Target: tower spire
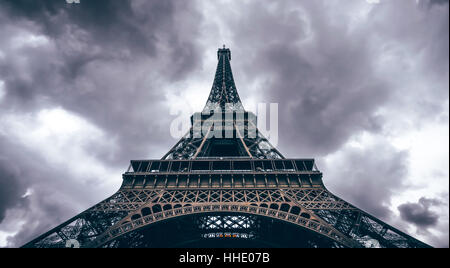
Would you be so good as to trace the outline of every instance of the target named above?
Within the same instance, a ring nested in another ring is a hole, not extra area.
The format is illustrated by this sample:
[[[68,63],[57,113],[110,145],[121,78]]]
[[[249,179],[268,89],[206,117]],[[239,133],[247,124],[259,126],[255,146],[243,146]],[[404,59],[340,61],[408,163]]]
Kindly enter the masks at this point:
[[[232,72],[230,63],[231,59],[231,50],[223,45],[223,48],[219,48],[217,53],[218,61],[214,80],[211,91],[206,104],[203,110],[205,112],[213,110],[219,105],[223,110],[227,103],[233,105],[234,109],[239,110],[244,110],[243,106],[240,99],[234,80]]]

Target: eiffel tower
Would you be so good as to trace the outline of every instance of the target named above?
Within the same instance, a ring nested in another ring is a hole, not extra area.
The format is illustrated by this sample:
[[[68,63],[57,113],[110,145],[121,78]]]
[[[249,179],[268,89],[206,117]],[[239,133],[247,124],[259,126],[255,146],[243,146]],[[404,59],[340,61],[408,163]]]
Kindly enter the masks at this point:
[[[287,159],[256,129],[256,115],[244,110],[235,85],[230,64],[231,51],[224,47],[217,50],[218,63],[212,88],[203,112],[192,115],[190,131],[159,160],[132,160],[128,169],[123,175],[123,182],[119,190],[110,197],[31,241],[22,247],[48,248],[72,246],[114,248],[161,247],[316,247],[362,247],[417,248],[429,246],[348,203],[327,190],[322,181],[322,173],[317,169],[314,159]]]

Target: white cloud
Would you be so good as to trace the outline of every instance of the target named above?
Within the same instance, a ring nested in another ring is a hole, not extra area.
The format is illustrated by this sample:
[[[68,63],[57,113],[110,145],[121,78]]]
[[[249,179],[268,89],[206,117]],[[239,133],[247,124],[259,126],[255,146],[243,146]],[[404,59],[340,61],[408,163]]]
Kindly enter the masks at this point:
[[[43,46],[49,43],[49,41],[47,37],[43,35],[37,35],[30,33],[26,32],[22,32],[22,33],[17,35],[13,38],[11,40],[11,47],[13,47],[17,49],[24,47],[31,47],[35,48],[41,46]]]
[[[13,235],[13,234],[1,231],[0,232],[0,248],[2,247],[6,247],[7,245],[7,237]]]
[[[106,154],[113,154],[116,147],[114,138],[107,135],[100,129],[91,123],[80,117],[61,108],[54,108],[50,109],[44,109],[32,114],[7,114],[0,118],[1,125],[0,132],[24,146],[41,155],[48,163],[53,168],[69,172],[81,181],[85,183],[90,182],[91,178],[96,177],[95,183],[111,187],[117,187],[117,184],[113,186],[111,182],[117,182],[113,179],[120,177],[121,169],[108,166],[104,163],[92,153],[92,148],[99,149],[106,152]]]

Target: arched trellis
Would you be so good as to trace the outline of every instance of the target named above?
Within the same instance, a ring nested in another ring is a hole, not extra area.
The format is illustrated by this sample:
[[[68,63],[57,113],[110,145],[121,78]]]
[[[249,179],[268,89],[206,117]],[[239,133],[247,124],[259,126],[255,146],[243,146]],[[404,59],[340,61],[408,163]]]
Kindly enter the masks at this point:
[[[169,209],[139,217],[134,215],[143,215],[141,214],[134,214],[128,218],[129,220],[111,228],[89,244],[83,246],[88,247],[100,247],[105,244],[126,234],[132,232],[160,221],[186,215],[195,214],[204,214],[222,212],[227,212],[243,214],[249,214],[268,217],[294,224],[323,236],[327,237],[347,247],[359,247],[361,246],[328,225],[316,220],[305,217],[305,213],[298,215],[278,209],[278,210],[267,207],[238,203],[228,203],[226,204],[200,204],[190,205]],[[142,207],[140,211],[148,211],[148,207]]]

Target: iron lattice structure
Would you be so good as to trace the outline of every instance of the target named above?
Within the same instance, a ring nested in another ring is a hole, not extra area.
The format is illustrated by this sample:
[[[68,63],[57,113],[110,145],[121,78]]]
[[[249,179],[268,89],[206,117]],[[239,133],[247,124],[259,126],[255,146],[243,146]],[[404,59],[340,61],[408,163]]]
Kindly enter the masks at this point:
[[[412,248],[429,246],[357,208],[329,192],[322,182],[322,174],[317,168],[313,159],[287,159],[256,130],[256,116],[244,110],[235,86],[230,64],[231,51],[225,47],[218,50],[218,64],[211,92],[203,112],[192,115],[190,131],[160,160],[132,160],[129,168],[123,175],[123,182],[119,190],[112,196],[28,243],[23,247],[65,247],[68,241],[77,240],[82,247],[307,247],[385,247]],[[223,112],[230,103],[232,107],[230,116],[222,115],[208,126],[208,116],[219,110]],[[231,131],[233,137],[219,138],[210,134],[216,131],[222,132]],[[205,126],[204,133],[195,136],[195,125]]]

